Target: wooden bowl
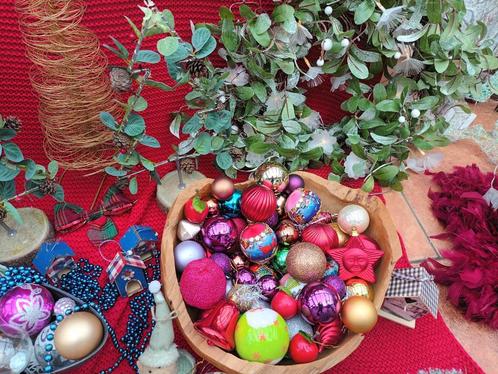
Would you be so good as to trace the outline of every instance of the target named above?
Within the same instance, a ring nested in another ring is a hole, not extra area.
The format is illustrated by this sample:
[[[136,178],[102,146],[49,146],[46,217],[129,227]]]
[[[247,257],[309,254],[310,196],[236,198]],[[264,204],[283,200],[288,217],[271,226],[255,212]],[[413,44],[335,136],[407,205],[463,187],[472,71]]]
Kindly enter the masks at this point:
[[[181,295],[175,267],[174,254],[174,248],[178,241],[176,234],[178,222],[183,218],[183,205],[198,189],[201,197],[209,196],[212,180],[207,179],[191,185],[179,195],[169,212],[167,223],[164,230],[162,243],[161,266],[163,289],[172,309],[178,313],[178,324],[191,348],[199,355],[221,370],[227,373],[261,373],[284,374],[319,373],[335,365],[344,359],[356,349],[364,338],[362,334],[349,333],[338,347],[334,349],[324,350],[316,361],[306,364],[295,364],[289,360],[283,361],[277,365],[270,365],[246,361],[215,346],[209,345],[206,339],[194,329],[193,321],[197,320],[199,312],[193,308],[186,306]],[[384,255],[376,269],[377,282],[373,286],[375,292],[374,303],[378,311],[381,306],[396,262],[401,256],[401,247],[394,224],[385,206],[378,198],[369,196],[362,191],[348,188],[337,183],[328,181],[313,174],[302,172],[297,172],[304,179],[306,187],[318,194],[322,203],[322,209],[335,212],[344,206],[352,203],[361,205],[369,212],[371,220],[366,234],[375,240],[384,251]],[[235,186],[242,191],[254,182],[245,182]]]

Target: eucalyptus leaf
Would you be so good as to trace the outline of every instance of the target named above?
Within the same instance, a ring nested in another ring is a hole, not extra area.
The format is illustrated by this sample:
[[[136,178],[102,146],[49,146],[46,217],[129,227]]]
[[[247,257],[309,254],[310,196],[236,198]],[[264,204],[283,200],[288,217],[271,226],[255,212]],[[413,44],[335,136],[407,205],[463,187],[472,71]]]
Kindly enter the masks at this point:
[[[129,182],[128,188],[131,194],[133,195],[137,194],[138,190],[138,182],[136,177],[133,177]]]
[[[183,134],[189,134],[191,135],[195,133],[200,129],[202,125],[201,125],[199,116],[195,113],[185,124],[182,129]]]
[[[205,27],[199,27],[201,28],[197,28],[193,34],[192,39],[192,44],[195,50],[200,50],[204,47],[211,37],[211,32]]]
[[[132,137],[138,136],[139,135],[143,133],[145,129],[145,122],[142,116],[141,116],[137,114],[133,113],[129,115],[128,120],[124,129],[124,132],[128,135]]]
[[[58,162],[54,160],[51,160],[48,165],[47,168],[48,171],[51,179],[54,179],[58,172],[59,168]]]
[[[302,132],[302,128],[300,124],[297,121],[293,120],[285,120],[287,121],[283,121],[283,127],[288,133],[295,134],[299,134]]]
[[[7,159],[13,162],[21,162],[24,158],[24,157],[20,148],[14,143],[10,142],[5,142],[7,143],[3,143],[3,150],[5,155]]]
[[[160,62],[161,59],[159,54],[153,51],[149,50],[141,50],[137,53],[136,58],[136,62],[150,63],[154,64]]]
[[[204,155],[208,154],[211,150],[211,138],[209,134],[205,132],[201,132],[197,137],[194,143],[194,148],[199,154]]]
[[[385,136],[379,135],[373,132],[371,132],[370,135],[377,143],[385,145],[390,145],[395,143],[398,139],[396,136]]]
[[[201,49],[197,50],[195,53],[197,58],[200,59],[204,58],[208,56],[216,49],[216,44],[217,46],[216,40],[211,36]]]
[[[362,24],[368,20],[372,15],[375,9],[375,4],[373,0],[363,0],[356,8],[354,14],[354,21],[356,25],[358,25]]]
[[[176,138],[180,138],[180,129],[182,118],[181,114],[176,114],[171,123],[169,129],[172,135],[173,134]]]
[[[157,49],[159,53],[166,57],[171,56],[179,49],[179,41],[177,37],[169,36],[159,40],[157,43]]]
[[[350,70],[352,74],[356,77],[360,79],[367,79],[369,75],[369,72],[367,67],[363,62],[359,60],[355,57],[353,55],[349,54],[347,57],[347,63]]]
[[[216,162],[219,167],[223,170],[226,170],[232,166],[233,162],[232,158],[228,152],[221,152],[216,155]]]
[[[160,148],[160,144],[158,140],[155,137],[145,134],[139,138],[139,142],[143,145],[145,145],[152,148]]]
[[[109,166],[105,168],[105,172],[110,175],[116,177],[122,177],[126,176],[127,172],[125,170],[119,169],[114,168],[116,167]]]
[[[395,100],[384,100],[376,104],[376,109],[380,111],[389,112],[399,112],[401,108],[400,109],[400,105],[399,101]]]
[[[23,220],[17,209],[9,202],[7,201],[3,201],[2,203],[8,215],[10,215],[18,224],[22,224],[23,222]]]
[[[12,181],[8,181],[0,182],[0,201],[8,199],[14,196],[15,196],[16,192],[15,187],[15,180],[10,180]]]
[[[116,121],[110,112],[100,112],[99,116],[101,121],[105,126],[114,131],[118,130],[117,129],[117,125]]]

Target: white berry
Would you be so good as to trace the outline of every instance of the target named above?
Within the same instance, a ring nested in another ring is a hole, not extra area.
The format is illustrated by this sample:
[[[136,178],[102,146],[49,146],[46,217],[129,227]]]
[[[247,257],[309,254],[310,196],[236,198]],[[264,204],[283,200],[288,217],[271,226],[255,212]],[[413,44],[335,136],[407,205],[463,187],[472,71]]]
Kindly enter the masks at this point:
[[[332,47],[332,40],[328,38],[327,38],[323,40],[321,46],[324,51],[329,51]]]
[[[344,39],[341,40],[341,46],[343,47],[347,47],[351,44],[350,43],[349,39],[344,38]]]
[[[398,119],[398,120],[400,123],[404,123],[406,122],[406,118],[404,116],[400,116]]]
[[[397,59],[401,58],[401,54],[398,50],[394,55],[394,58]]]
[[[330,16],[332,14],[333,10],[331,6],[326,6],[324,9],[324,13],[328,16]]]
[[[322,67],[324,64],[324,59],[320,58],[316,61],[316,65],[319,67]]]
[[[419,117],[421,113],[420,114],[420,110],[416,109],[413,109],[411,112],[411,117],[414,118],[419,118]]]

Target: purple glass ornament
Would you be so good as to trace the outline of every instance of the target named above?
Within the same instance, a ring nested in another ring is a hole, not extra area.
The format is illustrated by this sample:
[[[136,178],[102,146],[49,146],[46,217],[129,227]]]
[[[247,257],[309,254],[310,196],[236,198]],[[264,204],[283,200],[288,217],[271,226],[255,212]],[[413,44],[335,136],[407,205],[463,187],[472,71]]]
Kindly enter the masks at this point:
[[[323,278],[322,282],[326,285],[334,289],[339,295],[342,300],[346,295],[346,286],[343,280],[338,276],[334,275],[330,275]]]
[[[213,217],[204,222],[201,230],[203,242],[207,247],[216,252],[226,252],[231,249],[237,240],[238,232],[236,227],[232,220],[221,217]]]
[[[305,184],[304,179],[300,176],[296,174],[289,174],[289,179],[285,192],[289,194],[295,190],[299,188],[303,188]]]
[[[54,300],[51,294],[45,287],[35,284],[28,283],[23,285],[14,287],[5,294],[0,300],[0,329],[7,334],[14,335],[18,335],[20,331],[25,332],[31,336],[36,334],[42,330],[50,321],[50,319],[54,305]]]
[[[279,223],[279,216],[276,210],[272,215],[266,222],[271,228],[276,228],[276,227]]]
[[[232,269],[231,260],[226,254],[222,253],[213,253],[210,258],[222,269],[225,274],[226,275],[231,273]]]
[[[65,315],[66,310],[72,310],[76,305],[75,301],[72,299],[68,297],[63,297],[55,302],[54,309],[54,314],[57,315]]]
[[[250,271],[250,270],[246,268],[242,268],[236,271],[235,278],[234,277],[236,285],[237,284],[249,284],[251,285],[256,284],[256,278],[255,274]]]
[[[337,292],[333,289],[320,282],[314,282],[305,286],[298,297],[298,304],[302,315],[310,324],[328,323],[338,318],[341,305],[341,301]]]
[[[259,288],[260,288],[262,294],[266,300],[271,300],[273,297],[278,291],[279,283],[274,276],[270,275],[265,275],[260,278],[257,283]]]

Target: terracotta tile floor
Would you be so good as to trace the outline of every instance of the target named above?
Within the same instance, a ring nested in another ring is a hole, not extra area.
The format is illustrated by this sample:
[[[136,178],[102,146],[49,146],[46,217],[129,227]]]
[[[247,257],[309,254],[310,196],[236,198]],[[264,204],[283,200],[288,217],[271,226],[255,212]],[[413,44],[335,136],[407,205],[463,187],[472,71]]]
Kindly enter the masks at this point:
[[[414,173],[411,173],[409,180],[404,183],[404,189],[402,193],[390,192],[385,194],[387,206],[404,240],[410,260],[415,266],[427,257],[439,258],[441,249],[452,247],[445,241],[431,239],[430,236],[440,233],[445,229],[433,216],[430,207],[430,201],[426,195],[431,185],[431,177]],[[467,321],[446,299],[446,291],[445,287],[440,287],[441,291],[440,302],[440,311],[447,324],[463,346],[486,373],[498,373],[498,331],[494,331],[482,324]],[[454,166],[465,166],[474,163],[478,165],[482,171],[493,171],[494,166],[476,143],[471,140],[461,140],[443,148],[436,150],[444,154],[444,158],[436,171],[451,172]],[[471,109],[478,115],[473,124],[481,124],[489,131],[498,119],[498,113],[493,110],[497,105],[496,101],[484,104],[478,104]]]

